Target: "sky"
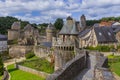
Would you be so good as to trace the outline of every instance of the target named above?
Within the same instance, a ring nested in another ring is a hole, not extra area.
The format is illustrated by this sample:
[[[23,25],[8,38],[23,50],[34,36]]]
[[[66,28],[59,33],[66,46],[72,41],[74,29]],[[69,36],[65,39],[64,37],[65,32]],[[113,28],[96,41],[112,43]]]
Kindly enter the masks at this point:
[[[53,22],[58,18],[63,18],[65,21],[66,17],[71,16],[77,21],[80,20],[80,17],[83,13],[86,17],[86,19],[99,19],[103,17],[108,17],[113,16],[115,17],[120,16],[120,0],[0,0],[0,16],[12,16],[22,20],[28,21],[32,23],[46,23]]]

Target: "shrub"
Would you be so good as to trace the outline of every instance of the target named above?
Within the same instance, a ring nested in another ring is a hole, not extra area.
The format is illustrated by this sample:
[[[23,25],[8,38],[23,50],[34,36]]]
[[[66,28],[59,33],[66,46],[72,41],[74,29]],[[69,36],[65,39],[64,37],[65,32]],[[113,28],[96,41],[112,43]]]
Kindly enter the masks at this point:
[[[28,59],[34,57],[36,55],[32,52],[27,53],[25,55],[26,59]]]
[[[4,69],[2,68],[4,68],[1,55],[0,56],[0,77],[3,73]]]
[[[114,48],[114,46],[110,46],[102,45],[98,45],[97,47],[93,47],[91,46],[86,48],[86,49],[93,50],[97,50],[103,52],[110,52],[112,48],[113,50]]]
[[[15,44],[19,44],[18,43],[17,39],[9,41],[8,42],[9,45]]]

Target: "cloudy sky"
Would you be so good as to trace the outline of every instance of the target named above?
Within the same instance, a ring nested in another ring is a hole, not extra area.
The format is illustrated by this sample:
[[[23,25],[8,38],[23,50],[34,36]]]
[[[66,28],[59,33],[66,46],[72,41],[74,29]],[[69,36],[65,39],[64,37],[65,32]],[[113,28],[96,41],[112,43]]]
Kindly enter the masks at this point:
[[[86,18],[89,19],[98,19],[103,17],[114,16],[120,16],[120,0],[0,0],[0,16],[13,16],[23,20],[31,21],[29,22],[33,23],[37,23],[50,22],[54,22],[56,18],[61,18],[65,19],[68,16],[72,16],[74,19],[79,20],[79,17],[83,14],[85,14]]]

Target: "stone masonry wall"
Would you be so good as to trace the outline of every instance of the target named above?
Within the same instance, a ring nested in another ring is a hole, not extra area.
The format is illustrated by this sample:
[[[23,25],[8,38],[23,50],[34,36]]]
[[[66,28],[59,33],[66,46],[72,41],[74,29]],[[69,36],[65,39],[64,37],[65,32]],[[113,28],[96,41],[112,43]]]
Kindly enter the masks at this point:
[[[85,67],[86,69],[86,58],[85,54],[80,54],[82,55],[77,56],[66,64],[63,68],[55,72],[46,79],[47,80],[73,80],[75,76],[77,76]]]
[[[33,74],[36,74],[37,75],[45,78],[49,76],[50,74],[40,71],[38,71],[34,69],[29,68],[21,65],[16,64],[15,67],[16,65],[16,69],[17,68],[24,71],[29,72]]]
[[[45,57],[50,53],[50,49],[45,47],[39,46],[34,46],[34,51],[35,55],[41,58],[41,57]]]
[[[25,52],[26,53],[30,51],[33,50],[33,46],[25,46],[15,45],[11,45],[9,48],[9,55],[12,57],[18,57],[25,56]]]
[[[8,30],[8,40],[13,40],[18,39],[19,35],[19,31],[17,30]]]

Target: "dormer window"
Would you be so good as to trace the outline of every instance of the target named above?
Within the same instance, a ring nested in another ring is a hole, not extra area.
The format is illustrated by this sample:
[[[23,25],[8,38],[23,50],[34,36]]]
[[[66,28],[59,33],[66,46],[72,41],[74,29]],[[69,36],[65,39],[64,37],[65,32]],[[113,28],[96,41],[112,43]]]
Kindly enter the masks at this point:
[[[102,34],[100,31],[99,33],[100,37]]]

